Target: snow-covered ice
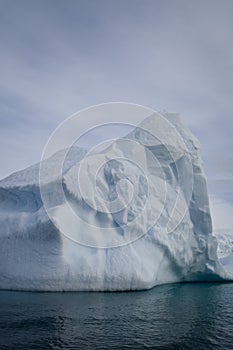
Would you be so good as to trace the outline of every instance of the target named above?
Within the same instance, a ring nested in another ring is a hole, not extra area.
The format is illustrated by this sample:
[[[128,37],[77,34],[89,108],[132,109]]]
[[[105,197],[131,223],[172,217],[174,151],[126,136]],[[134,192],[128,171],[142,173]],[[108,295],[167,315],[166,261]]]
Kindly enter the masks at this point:
[[[102,291],[147,289],[159,284],[185,281],[218,280],[231,279],[230,275],[219,261],[217,253],[217,242],[212,232],[212,227],[206,182],[200,152],[199,142],[181,122],[178,116],[173,114],[164,114],[165,124],[156,114],[147,118],[126,137],[115,141],[103,151],[89,154],[83,149],[74,146],[67,154],[62,173],[56,172],[56,167],[68,150],[62,150],[43,162],[41,170],[42,178],[39,184],[40,163],[13,174],[0,182],[0,289],[58,291]]]

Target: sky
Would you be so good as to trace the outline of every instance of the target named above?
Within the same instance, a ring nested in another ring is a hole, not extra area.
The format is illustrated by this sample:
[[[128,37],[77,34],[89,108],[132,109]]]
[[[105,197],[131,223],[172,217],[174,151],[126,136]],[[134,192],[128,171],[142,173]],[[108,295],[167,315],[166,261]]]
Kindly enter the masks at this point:
[[[200,140],[208,180],[224,179],[232,184],[233,172],[233,22],[233,0],[87,0],[19,0],[0,0],[0,178],[40,160],[44,146],[54,129],[65,119],[81,109],[97,104],[113,101],[122,101],[144,105],[159,111],[178,112],[185,123]]]

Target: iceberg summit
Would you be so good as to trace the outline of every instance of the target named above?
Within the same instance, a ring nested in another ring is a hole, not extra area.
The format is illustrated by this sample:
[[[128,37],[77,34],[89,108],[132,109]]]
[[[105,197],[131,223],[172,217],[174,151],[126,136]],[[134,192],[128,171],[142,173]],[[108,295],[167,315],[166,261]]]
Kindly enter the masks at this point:
[[[65,147],[54,154],[44,154],[44,158],[40,163],[15,173],[0,181],[0,289],[13,290],[48,291],[119,291],[148,289],[161,284],[177,282],[202,281],[220,281],[232,278],[225,271],[217,256],[217,241],[213,235],[206,182],[200,152],[199,142],[182,123],[176,114],[162,114],[153,112],[149,115],[129,133],[125,136],[115,140],[102,149],[89,151],[77,146]]]

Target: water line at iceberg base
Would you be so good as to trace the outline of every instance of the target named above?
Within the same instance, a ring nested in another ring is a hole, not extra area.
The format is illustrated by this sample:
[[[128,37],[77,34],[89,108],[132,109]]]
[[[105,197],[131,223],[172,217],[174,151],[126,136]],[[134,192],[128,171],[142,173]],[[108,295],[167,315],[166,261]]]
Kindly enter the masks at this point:
[[[200,151],[199,142],[183,124],[177,114],[159,113],[142,106],[126,103],[109,103],[88,108],[77,113],[60,124],[48,140],[40,163],[13,174],[0,182],[0,289],[51,291],[115,291],[148,289],[160,284],[178,282],[217,281],[228,281],[232,280],[233,264],[232,252],[221,264],[217,254],[217,241],[213,234],[206,182]],[[88,149],[80,147],[89,141]]]

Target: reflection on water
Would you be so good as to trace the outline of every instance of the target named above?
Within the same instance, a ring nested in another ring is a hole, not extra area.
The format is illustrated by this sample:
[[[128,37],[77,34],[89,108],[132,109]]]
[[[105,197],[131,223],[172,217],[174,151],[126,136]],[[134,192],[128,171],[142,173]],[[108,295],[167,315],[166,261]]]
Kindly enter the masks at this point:
[[[150,291],[119,293],[30,293],[0,292],[0,349],[134,349],[198,349],[232,349],[233,337],[233,284],[176,284],[157,287]]]

